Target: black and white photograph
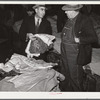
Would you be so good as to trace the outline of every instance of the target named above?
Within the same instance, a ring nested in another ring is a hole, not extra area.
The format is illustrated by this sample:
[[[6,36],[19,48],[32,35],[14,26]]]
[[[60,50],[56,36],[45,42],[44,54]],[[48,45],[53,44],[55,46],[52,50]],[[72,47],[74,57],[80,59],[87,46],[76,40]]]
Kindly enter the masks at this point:
[[[53,2],[44,2],[40,1],[36,2],[13,2],[15,1],[9,3],[9,1],[1,2],[0,0],[0,92],[8,92],[6,93],[13,92],[47,92],[52,93],[52,95],[63,93],[75,93],[100,92],[100,3],[88,3],[68,2],[67,1],[63,2],[57,1]]]

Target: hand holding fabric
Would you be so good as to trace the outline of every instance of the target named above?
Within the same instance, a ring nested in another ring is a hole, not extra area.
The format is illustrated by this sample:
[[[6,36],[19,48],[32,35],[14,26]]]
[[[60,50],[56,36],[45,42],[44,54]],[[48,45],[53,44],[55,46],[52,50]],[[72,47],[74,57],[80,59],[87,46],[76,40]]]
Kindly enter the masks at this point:
[[[34,40],[36,39],[32,33],[27,33],[26,39],[29,40],[27,39]]]

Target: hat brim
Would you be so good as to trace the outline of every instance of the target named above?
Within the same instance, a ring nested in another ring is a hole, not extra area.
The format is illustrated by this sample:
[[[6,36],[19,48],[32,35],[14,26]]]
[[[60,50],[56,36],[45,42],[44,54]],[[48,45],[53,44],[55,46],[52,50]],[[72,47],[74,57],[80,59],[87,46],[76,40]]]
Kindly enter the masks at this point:
[[[46,11],[47,9],[45,5],[36,5],[31,8],[35,9],[39,7],[45,7]]]
[[[79,5],[78,7],[67,7],[66,5],[62,7],[62,10],[67,11],[74,11],[79,9],[83,7],[83,5]]]

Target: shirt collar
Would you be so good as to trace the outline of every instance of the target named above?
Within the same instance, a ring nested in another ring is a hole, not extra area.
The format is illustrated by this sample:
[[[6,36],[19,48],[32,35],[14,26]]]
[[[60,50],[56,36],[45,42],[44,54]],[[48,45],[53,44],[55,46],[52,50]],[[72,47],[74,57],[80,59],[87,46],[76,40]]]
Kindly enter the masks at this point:
[[[72,21],[70,22],[75,22],[77,18],[77,17],[79,14],[79,13],[73,18],[68,20]]]
[[[39,25],[41,23],[42,19],[40,18],[38,18],[35,16],[35,24],[36,26],[38,19],[39,19]]]

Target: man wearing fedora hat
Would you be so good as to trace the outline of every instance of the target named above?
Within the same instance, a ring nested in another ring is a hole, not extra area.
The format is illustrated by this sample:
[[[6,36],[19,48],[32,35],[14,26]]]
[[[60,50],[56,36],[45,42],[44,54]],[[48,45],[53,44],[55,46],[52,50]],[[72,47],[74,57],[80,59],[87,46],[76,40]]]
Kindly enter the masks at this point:
[[[23,22],[19,31],[19,35],[21,43],[21,47],[20,54],[26,55],[25,50],[26,46],[28,42],[28,39],[32,39],[33,35],[36,34],[42,34],[40,33],[45,34],[52,34],[52,30],[50,22],[45,18],[44,19],[45,13],[47,9],[45,5],[46,4],[37,4],[32,7],[33,9],[34,11],[35,9],[35,14],[32,16],[30,16],[23,20]],[[45,57],[44,55],[43,57]],[[42,55],[41,56],[42,58]]]
[[[84,72],[82,66],[86,66],[85,65],[90,63],[91,61],[91,57],[92,49],[91,44],[95,42],[97,42],[97,37],[93,27],[93,25],[91,21],[88,16],[85,15],[80,12],[80,9],[84,6],[80,4],[67,4],[62,7],[62,10],[64,10],[68,18],[64,27],[62,31],[61,38],[61,46],[62,64],[62,69],[61,71],[65,76],[66,77],[65,82],[64,82],[61,84],[63,92],[64,91],[82,91],[84,90],[83,83],[83,78]]]

